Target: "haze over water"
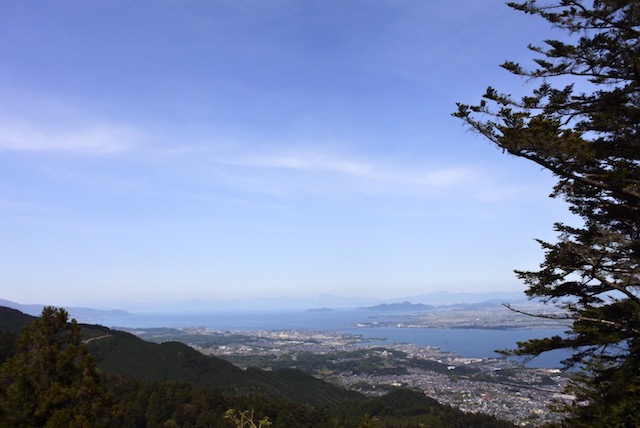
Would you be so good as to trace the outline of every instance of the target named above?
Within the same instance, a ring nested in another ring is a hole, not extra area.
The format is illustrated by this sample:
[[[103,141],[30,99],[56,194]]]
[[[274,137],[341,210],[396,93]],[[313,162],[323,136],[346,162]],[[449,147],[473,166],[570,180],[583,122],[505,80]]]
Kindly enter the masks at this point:
[[[289,330],[332,331],[342,333],[359,335],[366,339],[365,345],[391,345],[395,343],[406,343],[422,346],[433,346],[468,358],[487,358],[500,356],[493,351],[500,349],[510,349],[515,347],[517,341],[546,337],[563,333],[563,329],[482,329],[440,328],[358,327],[359,324],[370,323],[382,318],[387,322],[395,316],[401,320],[407,313],[390,313],[386,311],[366,311],[354,309],[343,309],[323,312],[305,311],[273,311],[157,312],[134,313],[128,316],[99,320],[104,324],[115,328],[144,329],[163,327],[174,328],[202,327],[216,331],[230,331],[247,332],[265,330]],[[536,358],[528,365],[536,367],[558,367],[563,353],[551,353]]]

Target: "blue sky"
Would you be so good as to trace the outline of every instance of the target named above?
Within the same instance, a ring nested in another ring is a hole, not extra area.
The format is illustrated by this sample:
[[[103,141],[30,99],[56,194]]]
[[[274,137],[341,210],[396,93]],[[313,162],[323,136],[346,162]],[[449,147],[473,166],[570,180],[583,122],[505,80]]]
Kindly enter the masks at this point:
[[[475,103],[489,84],[512,94],[527,91],[527,84],[498,67],[504,60],[531,61],[526,46],[551,36],[549,25],[492,0],[235,1],[66,1],[4,2],[0,7],[0,259],[0,297],[24,303],[135,307],[179,300],[292,297],[311,298],[324,294],[389,298],[438,291],[516,291],[525,289],[511,271],[537,267],[543,255],[533,238],[553,239],[552,224],[568,218],[564,203],[548,198],[554,179],[537,166],[503,154],[450,116],[456,101]]]

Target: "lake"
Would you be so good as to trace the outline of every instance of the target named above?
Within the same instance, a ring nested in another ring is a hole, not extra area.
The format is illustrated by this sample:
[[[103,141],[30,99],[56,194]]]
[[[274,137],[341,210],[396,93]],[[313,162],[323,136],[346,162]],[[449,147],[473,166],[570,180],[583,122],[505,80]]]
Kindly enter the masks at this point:
[[[199,327],[223,331],[296,330],[325,330],[360,335],[374,345],[389,345],[395,343],[408,343],[420,346],[435,346],[463,357],[497,357],[495,349],[511,349],[516,346],[516,342],[562,334],[564,329],[509,329],[505,330],[489,329],[372,327],[357,327],[358,324],[367,323],[382,316],[388,319],[407,317],[408,313],[397,313],[369,311],[353,309],[316,312],[312,311],[242,311],[226,312],[222,311],[210,312],[141,312],[114,318],[105,318],[92,321],[114,328],[141,328],[164,327],[172,328]],[[562,359],[569,355],[563,351],[557,351],[537,357],[526,365],[533,367],[558,367]]]

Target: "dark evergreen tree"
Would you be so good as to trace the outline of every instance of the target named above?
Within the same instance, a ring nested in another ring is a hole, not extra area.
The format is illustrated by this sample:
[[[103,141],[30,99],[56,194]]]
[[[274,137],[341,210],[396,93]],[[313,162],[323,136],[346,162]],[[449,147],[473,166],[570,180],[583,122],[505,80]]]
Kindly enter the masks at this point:
[[[555,225],[558,235],[557,243],[539,241],[546,254],[539,271],[515,271],[528,287],[527,294],[563,309],[571,324],[568,335],[520,343],[513,354],[536,355],[549,350],[564,348],[572,351],[565,364],[578,366],[583,370],[569,388],[577,399],[564,410],[568,411],[567,425],[573,426],[640,427],[640,76],[640,2],[629,0],[558,0],[543,3],[533,0],[522,3],[508,3],[511,8],[546,19],[554,27],[566,31],[564,40],[546,40],[542,46],[528,46],[534,54],[535,65],[529,69],[512,61],[501,65],[512,73],[539,83],[530,95],[518,99],[489,87],[478,106],[459,104],[455,115],[507,153],[530,160],[550,171],[558,179],[552,197],[563,197],[583,223],[577,227],[559,223]]]
[[[23,330],[18,340],[16,353],[0,367],[0,425],[10,427],[93,427],[107,424],[108,401],[93,359],[82,342],[79,327],[74,319],[70,323],[67,311],[46,306],[39,318]]]

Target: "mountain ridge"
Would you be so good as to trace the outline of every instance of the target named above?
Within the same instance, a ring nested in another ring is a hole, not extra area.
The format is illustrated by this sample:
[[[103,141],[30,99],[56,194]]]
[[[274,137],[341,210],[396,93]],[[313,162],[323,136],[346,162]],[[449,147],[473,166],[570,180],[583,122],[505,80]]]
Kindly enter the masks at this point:
[[[399,303],[406,301],[418,304],[433,305],[472,304],[494,300],[500,303],[516,303],[528,300],[523,292],[481,292],[480,293],[437,291],[415,295],[391,298],[349,297],[324,294],[316,297],[302,298],[284,296],[240,299],[201,299],[179,300],[164,304],[150,302],[134,306],[120,302],[127,309],[96,309],[89,307],[82,307],[64,306],[71,316],[82,322],[98,321],[102,318],[118,316],[129,316],[131,312],[154,311],[210,311],[235,309],[240,310],[307,310],[311,308],[325,308],[336,309]],[[26,304],[0,299],[0,306],[12,307],[30,315],[38,315],[45,305],[39,304]]]
[[[514,425],[487,415],[463,413],[459,410],[439,404],[419,391],[399,388],[382,397],[366,397],[359,393],[336,386],[297,369],[264,370],[256,368],[242,369],[225,360],[203,354],[185,344],[177,342],[151,343],[129,333],[98,325],[80,324],[82,339],[95,359],[97,367],[104,375],[105,386],[116,403],[114,417],[119,418],[118,426],[126,427],[143,426],[206,426],[221,426],[229,411],[250,409],[269,416],[276,426],[324,427],[343,426],[363,426],[362,421],[374,417],[384,427],[395,428],[417,425],[423,421],[428,426],[454,426],[467,427],[508,428]],[[14,309],[0,306],[0,366],[16,352],[17,332],[37,318]]]
[[[98,325],[80,323],[83,339],[96,361],[96,366],[105,373],[114,376],[121,376],[146,382],[163,381],[185,382],[195,388],[212,389],[233,393],[240,391],[265,394],[272,397],[305,403],[311,405],[326,405],[330,406],[347,399],[363,399],[362,395],[356,392],[347,390],[316,378],[299,370],[289,369],[267,371],[256,368],[244,370],[223,359],[205,355],[183,343],[171,341],[159,344],[146,341],[130,333]],[[35,320],[34,316],[22,313],[16,309],[0,306],[0,331],[10,334],[15,338],[21,329]]]
[[[130,316],[129,312],[119,309],[108,309],[108,310],[83,307],[64,306],[64,308],[69,314],[71,318],[75,318],[78,322],[82,322],[94,320],[98,320],[105,317],[109,317]],[[15,309],[25,314],[36,316],[40,315],[44,307],[50,305],[38,304],[24,304],[2,299],[0,299],[0,306]]]

